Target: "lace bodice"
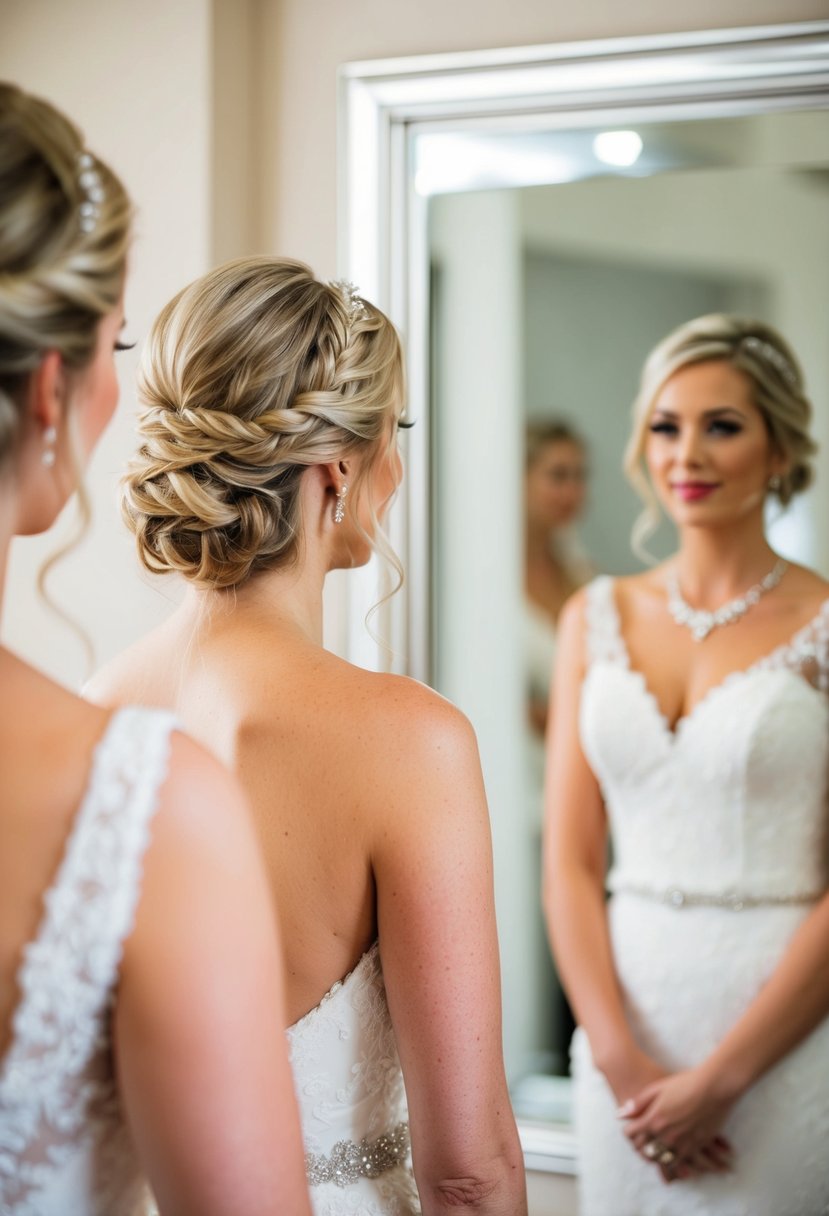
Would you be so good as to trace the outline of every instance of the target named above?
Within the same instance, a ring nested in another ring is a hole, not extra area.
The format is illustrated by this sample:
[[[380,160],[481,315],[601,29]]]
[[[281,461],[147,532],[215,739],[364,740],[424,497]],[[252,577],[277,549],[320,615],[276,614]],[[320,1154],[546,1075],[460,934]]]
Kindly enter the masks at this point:
[[[69,836],[56,879],[44,897],[44,912],[36,939],[26,947],[18,976],[19,1002],[13,1018],[11,1043],[0,1065],[0,1215],[5,1216],[126,1216],[134,1211],[143,1189],[140,1172],[121,1114],[113,1075],[109,1022],[123,944],[130,931],[139,896],[143,858],[160,787],[166,775],[173,722],[167,713],[127,708],[115,714],[95,752],[88,787]]]
[[[782,900],[815,897],[829,886],[829,826],[826,813],[829,723],[829,600],[805,630],[746,670],[729,674],[672,731],[641,673],[632,670],[621,633],[610,578],[600,578],[590,585],[587,595],[588,668],[581,702],[581,733],[586,755],[603,788],[614,842],[614,864],[609,879],[610,889],[640,885],[670,891]]]
[[[345,979],[335,984],[316,1007],[288,1030],[288,1044],[300,1109],[315,1216],[337,1216],[351,1212],[365,1216],[407,1216],[420,1211],[410,1170],[404,1163],[407,1153],[406,1101],[396,1043],[387,1004],[378,943],[374,944]],[[348,1164],[363,1156],[377,1160],[376,1178],[350,1169]],[[332,1166],[341,1170],[339,1183],[329,1180]],[[353,1153],[353,1146],[360,1146],[360,1154]]]

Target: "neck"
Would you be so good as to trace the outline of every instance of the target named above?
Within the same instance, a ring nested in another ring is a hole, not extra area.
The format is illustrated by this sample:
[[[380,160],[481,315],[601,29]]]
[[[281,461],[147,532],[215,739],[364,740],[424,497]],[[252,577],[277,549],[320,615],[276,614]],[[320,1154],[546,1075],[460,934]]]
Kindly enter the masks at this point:
[[[12,513],[11,504],[7,495],[0,489],[0,620],[2,618],[9,551],[13,534],[10,518]]]
[[[528,522],[525,531],[525,554],[527,566],[532,565],[544,564],[558,570],[559,564],[556,558],[554,541],[549,529],[543,526],[535,526]]]
[[[185,601],[184,610],[198,615],[231,606],[234,612],[267,619],[269,623],[296,634],[315,645],[322,646],[322,619],[323,587],[326,571],[325,565],[305,558],[287,568],[260,572],[240,588],[221,591],[190,589]]]
[[[770,572],[774,565],[776,557],[765,536],[761,511],[729,528],[690,528],[682,530],[677,562],[677,568],[682,591],[698,604],[719,603],[739,595]]]

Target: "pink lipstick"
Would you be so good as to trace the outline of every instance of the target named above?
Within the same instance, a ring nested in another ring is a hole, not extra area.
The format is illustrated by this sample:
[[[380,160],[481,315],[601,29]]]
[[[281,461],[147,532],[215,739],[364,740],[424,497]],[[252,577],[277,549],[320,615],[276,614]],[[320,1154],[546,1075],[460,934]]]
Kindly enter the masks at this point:
[[[684,501],[692,502],[702,500],[706,498],[718,488],[717,483],[689,482],[682,483],[673,483],[672,490]]]

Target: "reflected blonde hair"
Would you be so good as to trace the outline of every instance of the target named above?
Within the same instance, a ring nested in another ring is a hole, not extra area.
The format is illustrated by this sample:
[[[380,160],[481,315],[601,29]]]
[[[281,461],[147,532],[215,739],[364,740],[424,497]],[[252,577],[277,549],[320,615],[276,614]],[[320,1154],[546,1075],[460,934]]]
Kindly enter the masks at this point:
[[[79,156],[86,151],[81,133],[66,117],[46,101],[28,94],[13,84],[0,82],[0,367],[0,466],[5,467],[12,458],[21,432],[29,378],[47,352],[56,349],[69,372],[84,369],[95,353],[99,322],[117,306],[123,288],[131,224],[131,205],[121,182],[103,161],[91,157],[103,191],[94,222],[88,232],[81,227],[81,208],[88,198],[80,181]]]
[[[144,409],[139,419],[140,448],[123,483],[122,513],[136,537],[141,561],[151,572],[177,572],[199,587],[237,587],[259,572],[295,561],[301,533],[299,488],[304,469],[357,454],[363,458],[348,495],[347,508],[353,513],[369,472],[394,444],[394,423],[404,403],[403,360],[397,332],[382,312],[336,285],[319,282],[305,264],[284,258],[256,257],[227,262],[187,287],[161,311],[144,352],[138,390]],[[387,555],[391,552],[378,527],[373,544]]]
[[[559,444],[568,444],[580,449],[581,453],[587,454],[587,443],[583,436],[566,420],[557,418],[534,420],[527,423],[525,430],[525,468],[530,468],[548,446]]]
[[[645,544],[660,522],[660,510],[645,469],[644,454],[650,416],[656,399],[669,378],[683,367],[710,361],[725,361],[748,377],[753,401],[763,417],[773,448],[785,459],[786,468],[774,493],[784,506],[810,485],[813,475],[812,462],[817,446],[809,432],[813,409],[805,391],[802,369],[790,346],[773,327],[763,322],[724,314],[708,314],[681,325],[655,346],[644,364],[639,390],[633,405],[633,428],[625,453],[623,468],[646,507],[633,526],[632,549],[647,563],[653,560]]]

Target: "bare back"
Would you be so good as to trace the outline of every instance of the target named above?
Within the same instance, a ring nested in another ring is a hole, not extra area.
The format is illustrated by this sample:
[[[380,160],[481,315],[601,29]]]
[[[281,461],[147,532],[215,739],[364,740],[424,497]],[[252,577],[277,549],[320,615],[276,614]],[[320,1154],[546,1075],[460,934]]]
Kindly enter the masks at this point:
[[[191,621],[179,613],[99,675],[90,689],[94,698],[111,704],[132,701],[172,708],[192,735],[238,773],[252,803],[282,929],[287,975],[287,998],[289,1023],[313,1008],[331,985],[351,970],[378,934],[376,894],[371,852],[389,788],[382,772],[390,759],[380,741],[389,735],[384,707],[391,678],[368,673],[341,660],[286,627],[283,631],[252,613],[237,609],[229,616],[221,612],[202,624],[194,640]]]

